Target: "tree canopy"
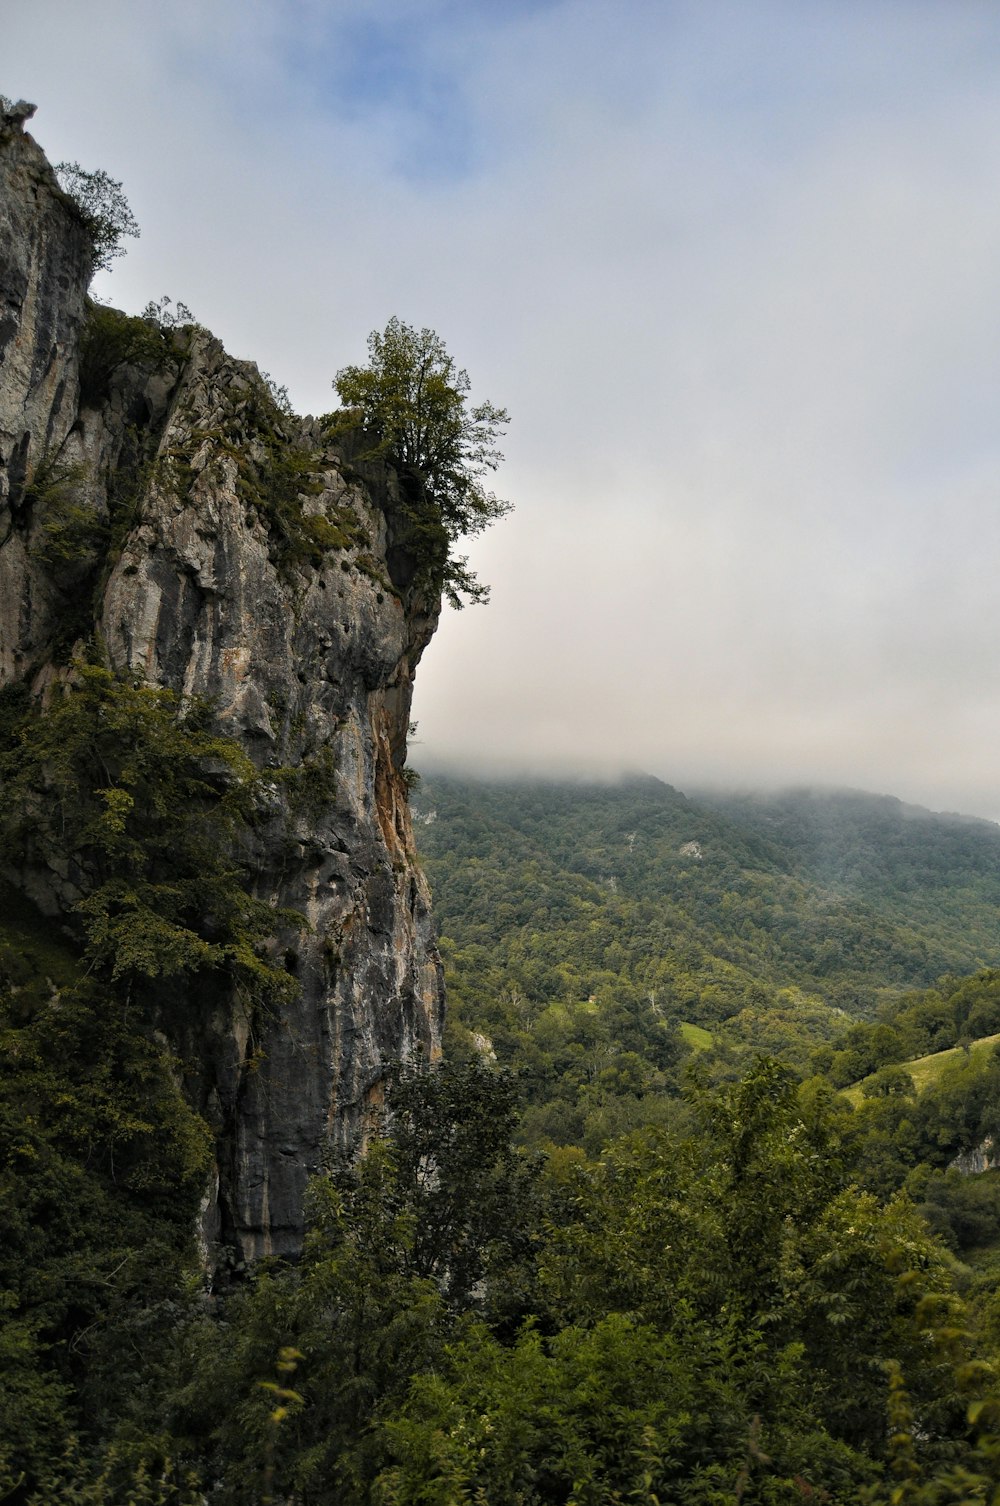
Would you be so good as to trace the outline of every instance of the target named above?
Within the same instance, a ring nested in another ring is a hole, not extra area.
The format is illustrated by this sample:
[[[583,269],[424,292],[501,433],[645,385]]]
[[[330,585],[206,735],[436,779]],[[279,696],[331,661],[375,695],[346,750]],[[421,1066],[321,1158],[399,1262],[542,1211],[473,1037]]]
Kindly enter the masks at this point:
[[[453,555],[453,545],[461,538],[477,535],[512,507],[484,487],[483,477],[503,461],[496,442],[510,420],[507,412],[488,401],[470,405],[468,372],[458,367],[439,336],[429,328],[418,330],[393,316],[383,332],[373,331],[368,338],[369,362],[366,366],[350,365],[338,371],[333,384],[345,411],[360,421],[371,443],[371,450],[394,466],[403,480],[409,520],[429,584],[442,590],[452,604],[459,607],[462,596],[473,601],[486,601],[489,589],[476,580],[464,557]]]
[[[92,241],[92,273],[109,269],[113,260],[124,253],[121,241],[125,236],[137,238],[141,231],[125,196],[121,182],[113,179],[105,169],[86,171],[77,161],[56,164],[55,171],[61,188],[74,202],[84,219]]]

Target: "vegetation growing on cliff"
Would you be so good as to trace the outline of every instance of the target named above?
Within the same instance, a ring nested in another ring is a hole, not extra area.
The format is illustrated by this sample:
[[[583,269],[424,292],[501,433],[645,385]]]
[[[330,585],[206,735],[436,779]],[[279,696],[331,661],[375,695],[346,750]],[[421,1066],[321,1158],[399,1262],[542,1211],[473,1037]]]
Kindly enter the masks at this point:
[[[254,898],[242,853],[262,795],[258,773],[233,741],[209,731],[208,707],[91,664],[77,663],[68,682],[54,687],[44,711],[18,686],[0,694],[0,817],[7,874],[16,875],[28,864],[49,875],[69,916],[63,930],[44,920],[14,890],[3,889],[0,910],[0,1297],[5,1390],[0,1472],[8,1471],[0,1499],[24,1500],[17,1477],[34,1483],[44,1501],[57,1500],[58,1461],[73,1437],[108,1437],[138,1411],[160,1372],[156,1347],[187,1308],[195,1259],[195,1221],[208,1170],[212,1135],[184,1097],[187,1065],[174,1060],[160,1033],[167,1023],[183,1031],[184,1010],[241,1007],[252,1050],[258,1011],[277,1008],[298,986],[269,952],[275,926],[304,923]]]
[[[163,323],[148,315],[132,317],[104,304],[89,301],[80,343],[80,371],[81,399],[85,405],[98,406],[109,397],[115,378],[131,366],[148,372],[172,370],[177,375],[187,356],[187,341],[175,325]]]
[[[125,252],[121,243],[124,238],[138,238],[141,231],[125,196],[121,182],[112,178],[105,169],[86,170],[77,162],[64,161],[56,165],[55,172],[61,188],[73,202],[84,221],[92,243],[92,275],[110,268],[112,262]]]
[[[7,723],[0,751],[0,785],[3,795],[2,826],[9,863],[48,863],[79,898],[74,911],[77,933],[91,970],[134,995],[160,988],[165,980],[188,974],[225,974],[252,1001],[279,1003],[295,985],[283,970],[270,965],[260,951],[277,923],[272,907],[252,897],[238,858],[240,837],[252,819],[260,782],[252,763],[234,742],[209,730],[208,707],[91,664],[77,663],[72,681],[56,688],[44,714],[25,698],[6,694]]]
[[[41,459],[25,486],[22,501],[40,521],[40,539],[32,548],[32,554],[46,564],[55,574],[65,564],[86,559],[100,548],[107,535],[107,524],[84,499],[88,472],[80,462],[67,462],[52,454],[46,454]]]
[[[456,365],[439,336],[429,329],[417,330],[394,316],[382,332],[374,331],[368,337],[369,363],[365,366],[346,366],[338,372],[333,384],[344,408],[332,416],[333,432],[361,425],[368,455],[386,458],[401,476],[408,527],[405,543],[414,551],[427,584],[459,607],[463,597],[474,602],[486,601],[489,593],[469,569],[467,559],[454,553],[454,545],[464,537],[475,536],[511,510],[511,505],[486,489],[482,479],[504,459],[496,445],[509,420],[507,412],[489,402],[469,404],[470,381],[467,372]]]
[[[17,1481],[42,1487],[79,1434],[108,1436],[132,1414],[157,1375],[156,1339],[184,1305],[194,1258],[194,1223],[210,1158],[207,1128],[183,1099],[177,1062],[150,1034],[141,1001],[95,977],[79,952],[19,896],[4,887],[0,928],[0,1360],[4,1372],[0,1408],[0,1500],[22,1500]],[[136,1370],[135,1354],[147,1355],[141,1379]]]

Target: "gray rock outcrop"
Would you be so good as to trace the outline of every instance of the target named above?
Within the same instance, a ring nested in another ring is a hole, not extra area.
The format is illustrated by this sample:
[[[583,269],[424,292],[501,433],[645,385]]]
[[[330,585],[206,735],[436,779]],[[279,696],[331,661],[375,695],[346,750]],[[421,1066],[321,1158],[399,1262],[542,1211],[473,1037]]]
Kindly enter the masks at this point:
[[[948,1163],[948,1170],[955,1169],[965,1176],[981,1174],[986,1171],[996,1169],[1000,1164],[1000,1159],[994,1139],[988,1135],[982,1142],[966,1151],[961,1152]]]
[[[265,777],[270,805],[254,829],[249,860],[256,896],[305,918],[275,941],[299,985],[296,1002],[252,1029],[235,1001],[183,1025],[164,1016],[161,1028],[184,1064],[188,1092],[216,1134],[215,1171],[205,1199],[205,1242],[239,1260],[294,1252],[302,1241],[304,1184],[330,1144],[346,1145],[363,1127],[366,1106],[377,1103],[389,1061],[439,1053],[443,993],[426,885],[415,863],[404,765],[414,671],[437,623],[440,602],[423,595],[409,554],[395,474],[331,444],[316,421],[294,419],[275,406],[255,367],[233,360],[204,329],[162,331],[86,305],[91,248],[85,219],[65,196],[15,108],[0,118],[0,686],[24,680],[37,696],[64,675],[84,639],[99,642],[109,666],[212,702],[216,728],[236,739]],[[55,918],[67,913],[80,891],[52,866],[17,876],[36,902]]]

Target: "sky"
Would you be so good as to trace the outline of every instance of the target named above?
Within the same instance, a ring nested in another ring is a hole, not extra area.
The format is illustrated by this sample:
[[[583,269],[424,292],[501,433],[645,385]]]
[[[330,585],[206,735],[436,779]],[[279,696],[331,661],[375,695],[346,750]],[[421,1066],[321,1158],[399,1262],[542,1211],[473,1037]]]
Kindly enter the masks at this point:
[[[5,0],[0,91],[38,103],[31,131],[53,160],[72,159],[120,178],[143,233],[94,291],[131,313],[166,293],[287,388],[299,412],[329,411],[335,371],[364,358],[366,334],[392,317],[436,330],[471,378],[473,400],[491,399],[512,413],[495,488],[516,510],[467,550],[493,600],[445,617],[417,673],[415,766],[537,773],[648,771],[680,787],[830,784],[866,788],[938,808],[1000,819],[1000,12],[996,0],[178,0]]]

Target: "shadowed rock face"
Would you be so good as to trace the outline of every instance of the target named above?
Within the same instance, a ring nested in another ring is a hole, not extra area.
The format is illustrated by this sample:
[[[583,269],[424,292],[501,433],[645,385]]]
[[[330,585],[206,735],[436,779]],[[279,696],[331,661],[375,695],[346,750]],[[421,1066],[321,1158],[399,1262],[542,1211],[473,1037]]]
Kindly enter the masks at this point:
[[[443,992],[425,882],[416,867],[403,769],[414,670],[436,626],[440,601],[422,596],[408,557],[395,475],[377,464],[360,465],[327,442],[315,421],[288,418],[273,407],[254,367],[232,360],[208,332],[191,328],[164,339],[161,359],[131,350],[119,363],[85,345],[83,397],[79,379],[90,249],[86,226],[56,186],[44,157],[17,119],[4,117],[0,138],[0,684],[26,678],[37,694],[66,671],[76,643],[98,635],[111,666],[212,702],[217,729],[238,741],[265,775],[269,801],[243,852],[258,896],[304,916],[303,927],[282,929],[274,947],[299,983],[299,998],[280,1014],[252,1024],[239,1000],[184,998],[183,1007],[161,1010],[161,1027],[182,1060],[189,1095],[216,1132],[216,1172],[206,1193],[204,1231],[209,1251],[224,1246],[238,1259],[294,1252],[302,1241],[304,1184],[330,1144],[346,1145],[362,1127],[389,1060],[439,1054]],[[61,872],[20,873],[19,881],[48,914],[63,915],[80,893]],[[72,548],[53,550],[51,525],[71,514]]]
[[[82,220],[58,189],[43,153],[22,129],[23,115],[0,113],[0,509],[0,673],[5,681],[18,673],[45,640],[56,604],[49,583],[27,567],[24,508],[25,481],[42,455],[63,445],[76,417],[77,352],[91,261],[91,246]]]

